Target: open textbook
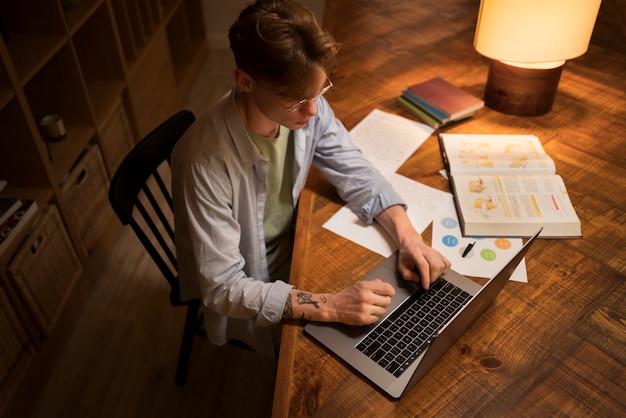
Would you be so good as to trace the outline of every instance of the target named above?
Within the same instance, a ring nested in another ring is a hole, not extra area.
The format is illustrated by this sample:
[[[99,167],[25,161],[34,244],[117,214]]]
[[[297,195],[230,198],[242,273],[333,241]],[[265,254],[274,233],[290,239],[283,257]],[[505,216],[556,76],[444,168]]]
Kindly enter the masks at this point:
[[[543,227],[541,237],[560,238],[582,237],[581,224],[570,200],[563,180],[556,172],[554,161],[545,152],[538,138],[533,135],[453,134],[439,134],[439,143],[453,193],[461,229],[464,236],[492,236],[531,237],[539,227]]]

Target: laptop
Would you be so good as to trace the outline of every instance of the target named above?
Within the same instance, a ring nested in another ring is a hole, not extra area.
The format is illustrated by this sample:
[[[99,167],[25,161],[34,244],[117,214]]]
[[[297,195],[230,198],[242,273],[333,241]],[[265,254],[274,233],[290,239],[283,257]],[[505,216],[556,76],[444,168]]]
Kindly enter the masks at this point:
[[[352,326],[335,323],[309,323],[304,328],[305,332],[325,346],[392,397],[398,399],[418,382],[449,348],[492,303],[503,288],[541,231],[540,228],[495,276],[482,286],[452,270],[432,283],[429,291],[424,291],[419,284],[402,279],[397,270],[397,252],[386,259],[369,273],[363,280],[379,279],[391,283],[396,291],[386,315],[377,323],[366,326]]]

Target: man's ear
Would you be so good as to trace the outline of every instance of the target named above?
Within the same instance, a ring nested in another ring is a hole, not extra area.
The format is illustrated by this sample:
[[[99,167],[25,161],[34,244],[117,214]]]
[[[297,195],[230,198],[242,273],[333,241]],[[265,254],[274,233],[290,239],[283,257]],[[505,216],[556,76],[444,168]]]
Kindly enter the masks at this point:
[[[233,71],[233,75],[236,83],[240,90],[246,92],[251,92],[253,84],[253,80],[251,76],[242,70],[237,68]]]

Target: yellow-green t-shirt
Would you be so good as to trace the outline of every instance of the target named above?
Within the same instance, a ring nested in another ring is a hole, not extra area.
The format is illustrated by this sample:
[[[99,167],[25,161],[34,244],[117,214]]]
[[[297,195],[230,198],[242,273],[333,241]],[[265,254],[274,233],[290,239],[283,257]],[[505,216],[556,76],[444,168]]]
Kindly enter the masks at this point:
[[[281,125],[279,134],[277,138],[267,138],[249,131],[251,137],[262,155],[269,160],[269,165],[267,181],[267,195],[264,216],[263,227],[265,238],[270,275],[279,269],[289,260],[291,253],[291,227],[294,210],[292,194],[293,174],[293,148],[292,131]]]

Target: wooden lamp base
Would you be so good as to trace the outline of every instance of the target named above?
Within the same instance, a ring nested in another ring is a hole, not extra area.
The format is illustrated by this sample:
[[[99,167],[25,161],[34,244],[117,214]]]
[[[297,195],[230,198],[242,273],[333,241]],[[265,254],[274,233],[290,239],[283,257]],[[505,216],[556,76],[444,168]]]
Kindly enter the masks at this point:
[[[556,68],[544,69],[533,69],[516,67],[494,60],[491,64],[484,97],[486,106],[502,113],[521,116],[538,116],[549,112],[552,107],[564,64]]]

